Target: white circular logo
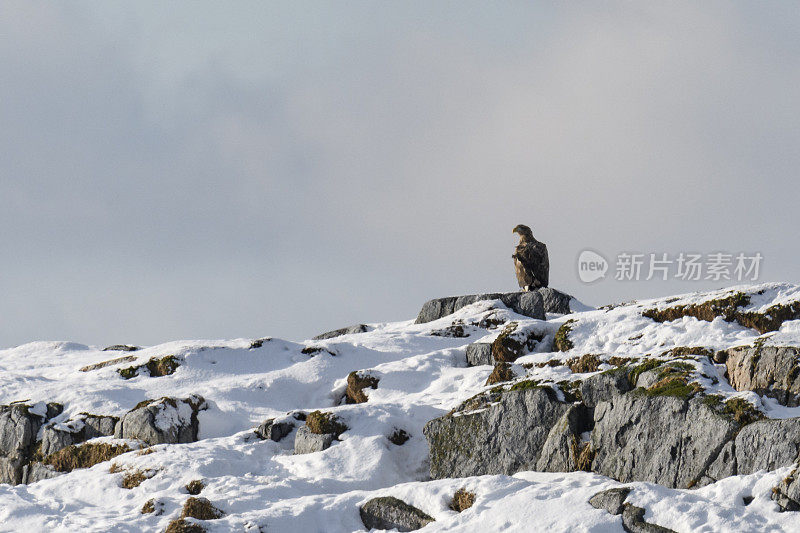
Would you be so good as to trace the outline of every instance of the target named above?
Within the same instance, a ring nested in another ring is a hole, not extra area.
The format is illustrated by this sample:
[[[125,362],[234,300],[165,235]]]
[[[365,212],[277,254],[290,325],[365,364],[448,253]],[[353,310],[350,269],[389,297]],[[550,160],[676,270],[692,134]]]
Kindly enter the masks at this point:
[[[596,252],[591,250],[583,250],[578,257],[578,275],[580,280],[585,283],[590,283],[598,280],[604,278],[608,268],[608,262],[603,256]]]

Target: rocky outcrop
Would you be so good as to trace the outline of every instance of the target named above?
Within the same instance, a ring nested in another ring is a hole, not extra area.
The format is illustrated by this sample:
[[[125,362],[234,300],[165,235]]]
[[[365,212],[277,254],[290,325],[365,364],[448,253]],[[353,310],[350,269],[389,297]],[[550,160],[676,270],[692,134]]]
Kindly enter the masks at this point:
[[[137,439],[151,445],[167,443],[187,443],[196,441],[199,427],[197,413],[206,407],[205,401],[201,396],[193,395],[188,398],[182,399],[168,397],[142,402],[132,410],[125,414],[115,427],[115,438]]]
[[[362,522],[367,529],[394,530],[405,532],[417,530],[434,521],[434,519],[419,509],[410,505],[395,497],[378,497],[368,501],[359,509]]]
[[[492,343],[473,343],[466,346],[466,357],[467,365],[470,366],[493,365],[495,362],[492,356]]]
[[[294,427],[294,423],[289,420],[276,421],[276,419],[268,419],[258,426],[255,432],[258,437],[264,440],[271,440],[276,442],[280,441],[290,433]]]
[[[328,448],[342,433],[348,429],[347,425],[337,416],[332,413],[328,413],[319,411],[315,411],[307,415],[305,426],[299,428],[295,437],[294,450],[294,454],[306,454],[324,450]]]
[[[481,294],[433,299],[424,304],[416,320],[417,324],[430,322],[451,314],[464,307],[479,301],[492,300],[499,300],[510,309],[519,314],[538,319],[545,319],[545,313],[554,311],[547,311],[542,291],[546,291],[549,296],[548,301],[552,304],[557,301],[556,296],[551,295],[550,291],[559,292],[549,288],[526,292]],[[559,310],[564,311],[562,306]]]
[[[79,369],[82,372],[87,372],[119,364],[135,361],[137,358],[137,356],[132,355],[130,356],[124,356],[117,358],[96,363],[85,366]]]
[[[623,367],[594,375],[581,382],[563,382],[563,402],[553,388],[530,381],[519,382],[507,389],[498,387],[468,400],[451,412],[426,424],[424,432],[429,444],[430,474],[433,479],[490,474],[511,474],[523,470],[559,472],[581,470],[592,471],[624,482],[647,481],[674,488],[688,488],[705,485],[728,476],[754,473],[759,470],[772,470],[793,464],[800,455],[800,418],[770,421],[745,400],[737,397],[726,402],[719,396],[704,394],[700,385],[688,382],[689,364],[651,360],[637,366]]]
[[[180,365],[180,361],[173,355],[169,355],[159,358],[151,358],[144,364],[120,369],[116,370],[123,379],[131,379],[138,376],[144,372],[150,377],[159,377],[171,375],[175,372]]]
[[[674,306],[649,309],[643,311],[642,315],[658,322],[665,322],[677,320],[686,317],[693,317],[697,319],[710,322],[719,317],[729,322],[736,322],[745,327],[752,328],[763,334],[769,332],[779,330],[783,321],[800,319],[800,301],[795,301],[773,305],[760,312],[742,310],[751,304],[753,294],[748,294],[738,291],[731,291],[726,296],[701,302]]]
[[[587,502],[595,508],[604,510],[613,515],[620,515],[623,511],[626,498],[630,493],[632,489],[625,487],[605,490],[594,495]]]
[[[749,390],[774,398],[781,404],[793,407],[800,405],[800,347],[766,346],[758,343],[753,346],[738,347],[727,350],[727,357],[725,362],[730,383],[736,390]]]
[[[367,325],[363,324],[359,324],[323,333],[313,337],[312,340],[322,340],[329,339],[349,334],[355,334],[367,332],[369,329]]]
[[[589,499],[589,504],[598,509],[604,510],[613,515],[622,515],[623,528],[626,532],[635,533],[675,533],[675,531],[644,521],[645,510],[624,502],[632,490],[626,487],[610,489],[597,493]]]
[[[30,461],[35,451],[37,435],[41,427],[47,420],[60,414],[62,409],[60,405],[56,404],[39,405],[35,407],[28,405],[18,403],[9,405],[0,405],[0,483],[18,484],[23,482],[23,476],[27,476],[24,468]]]
[[[488,474],[512,474],[519,471],[535,469],[551,429],[569,409],[569,405],[558,400],[554,391],[548,387],[540,387],[530,384],[527,389],[524,385],[514,390],[499,392],[487,392],[464,403],[457,410],[427,423],[423,431],[430,445],[430,474],[433,479],[452,477],[465,477]]]
[[[136,346],[123,344],[112,345],[107,347],[102,350],[105,351],[122,351],[127,352],[138,351],[140,348]]]
[[[733,421],[722,417],[698,398],[684,398],[672,396],[649,396],[633,392],[598,404],[595,409],[591,445],[595,453],[592,470],[622,482],[647,481],[670,487],[686,488],[696,484],[724,446],[741,427]]]
[[[93,415],[83,413],[70,420],[56,424],[46,424],[42,432],[41,451],[41,456],[48,456],[68,446],[83,442],[89,439],[102,436],[113,436],[115,426],[118,421],[118,417]]]
[[[336,435],[331,433],[319,434],[313,433],[306,425],[299,428],[295,437],[294,450],[294,455],[313,453],[324,450],[330,447],[334,440],[336,440]]]

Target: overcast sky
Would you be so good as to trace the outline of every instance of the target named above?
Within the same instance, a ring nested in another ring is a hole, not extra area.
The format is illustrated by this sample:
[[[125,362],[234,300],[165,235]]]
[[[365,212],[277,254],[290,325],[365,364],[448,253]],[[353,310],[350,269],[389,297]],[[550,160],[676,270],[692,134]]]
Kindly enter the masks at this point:
[[[612,3],[362,2],[23,2],[0,3],[0,129],[0,347],[38,340],[68,340],[95,345],[115,343],[153,344],[175,339],[277,336],[297,340],[352,323],[411,319],[425,300],[444,295],[515,290],[512,227],[525,222],[550,249],[551,284],[593,305],[724,286],[724,281],[617,282],[609,278],[587,286],[577,279],[576,256],[589,247],[612,259],[619,252],[762,252],[761,280],[797,281],[800,252],[797,246],[800,146],[800,4],[727,2]]]

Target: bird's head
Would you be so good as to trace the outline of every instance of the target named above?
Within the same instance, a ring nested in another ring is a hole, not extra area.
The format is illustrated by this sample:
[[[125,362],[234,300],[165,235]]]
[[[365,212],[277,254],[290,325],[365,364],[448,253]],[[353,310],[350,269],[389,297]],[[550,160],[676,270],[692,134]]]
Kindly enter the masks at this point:
[[[524,238],[533,237],[532,231],[529,227],[525,225],[519,224],[512,231],[512,233],[516,233],[520,235],[520,237],[524,239]]]

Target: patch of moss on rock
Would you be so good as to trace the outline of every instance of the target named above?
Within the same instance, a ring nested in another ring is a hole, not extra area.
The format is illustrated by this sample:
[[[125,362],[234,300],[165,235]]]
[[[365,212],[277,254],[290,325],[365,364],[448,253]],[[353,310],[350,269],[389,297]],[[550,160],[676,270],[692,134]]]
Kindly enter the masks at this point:
[[[212,520],[220,518],[225,514],[224,512],[213,505],[207,498],[201,497],[189,497],[182,508],[181,518],[186,518],[190,517],[200,520]]]
[[[689,398],[702,391],[702,387],[697,383],[689,383],[690,379],[694,370],[693,366],[687,363],[679,361],[673,361],[665,362],[661,361],[655,368],[660,368],[657,377],[657,382],[646,389],[638,388],[636,392],[649,396],[670,396],[684,398]]]
[[[517,382],[508,389],[510,391],[520,391],[540,389],[550,389],[550,387],[543,385],[542,386],[538,380],[525,380]]]
[[[569,333],[572,331],[573,325],[576,322],[573,318],[563,323],[558,329],[555,335],[554,342],[554,347],[556,351],[565,352],[573,348],[574,346],[572,342],[569,338]]]
[[[620,367],[630,363],[634,361],[633,359],[629,358],[625,358],[617,356],[611,356],[607,361],[608,364],[618,367]]]
[[[636,386],[639,376],[643,373],[652,370],[660,366],[665,361],[656,359],[649,359],[644,362],[631,368],[629,371],[629,377],[632,384]]]
[[[582,402],[583,400],[581,390],[581,380],[565,380],[557,383],[557,384],[564,395],[566,402]]]
[[[706,396],[703,400],[704,404],[719,414],[735,421],[743,426],[765,418],[765,415],[749,402],[741,398],[732,398],[726,401],[719,395],[713,394]]]
[[[673,348],[662,353],[662,356],[683,357],[693,355],[708,357],[709,359],[713,359],[715,352],[714,350],[704,347],[687,347],[683,346]]]
[[[332,413],[323,412],[318,410],[307,415],[306,424],[311,432],[317,434],[333,434],[338,437],[341,433],[345,432],[348,428],[344,422],[339,417]]]
[[[476,496],[474,492],[467,491],[464,487],[456,491],[449,506],[451,509],[459,513],[473,506],[475,501]]]
[[[746,425],[765,418],[765,415],[757,409],[749,402],[741,398],[733,398],[725,402],[723,413],[727,414],[737,422],[743,425]]]
[[[763,312],[743,312],[738,309],[750,304],[750,297],[742,292],[736,292],[726,297],[701,303],[678,306],[661,309],[651,309],[643,311],[643,316],[650,318],[658,322],[667,322],[689,316],[705,321],[712,321],[719,316],[729,322],[737,322],[743,326],[757,330],[761,334],[779,330],[783,321],[800,319],[800,302],[793,302],[789,304],[779,304],[771,306]]]
[[[488,377],[484,385],[492,385],[513,380],[516,376],[512,369],[510,364],[505,362],[499,362],[494,367],[493,371]]]
[[[173,355],[169,355],[159,358],[151,358],[143,365],[129,367],[125,368],[117,369],[118,374],[125,379],[131,379],[139,375],[140,370],[147,369],[150,377],[161,377],[173,374],[180,365],[180,361]]]
[[[581,356],[569,359],[567,364],[573,373],[583,373],[596,372],[599,368],[601,361],[599,356],[595,354],[585,354]]]
[[[362,391],[366,388],[376,389],[379,382],[379,378],[367,374],[354,371],[349,374],[347,378],[347,385],[345,393],[346,403],[351,404],[364,403],[368,401],[368,396]]]
[[[107,461],[119,455],[130,451],[130,449],[126,444],[118,445],[114,445],[106,443],[95,444],[89,443],[78,446],[74,445],[68,446],[44,458],[42,462],[53,467],[56,471],[63,472],[70,472],[75,469],[88,468],[102,462]]]
[[[182,519],[171,520],[166,528],[165,533],[204,533],[208,530],[200,524],[199,524]]]

